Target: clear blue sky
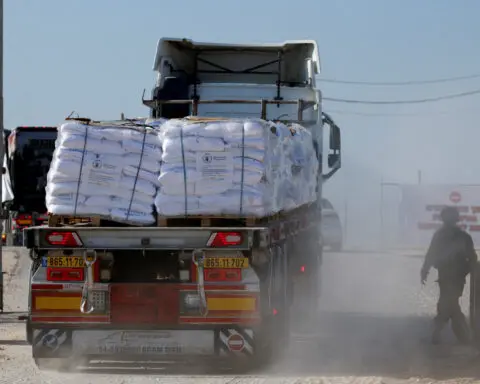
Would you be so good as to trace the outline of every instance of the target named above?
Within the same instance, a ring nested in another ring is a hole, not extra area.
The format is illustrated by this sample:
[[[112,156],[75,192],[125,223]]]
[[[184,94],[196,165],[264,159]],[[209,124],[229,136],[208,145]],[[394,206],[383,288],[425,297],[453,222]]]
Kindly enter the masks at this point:
[[[157,41],[161,36],[186,37],[202,41],[247,42],[275,42],[290,39],[316,39],[319,44],[324,77],[372,81],[395,81],[428,79],[464,75],[480,72],[480,0],[307,0],[301,1],[267,0],[220,1],[98,0],[67,1],[63,0],[5,0],[5,124],[7,128],[24,124],[57,124],[72,111],[97,119],[118,118],[121,112],[133,117],[149,113],[140,103],[142,89],[151,90],[154,75],[151,69]],[[475,182],[480,172],[477,155],[480,144],[480,96],[431,104],[385,107],[325,103],[325,107],[343,127],[345,166],[331,187],[339,186],[335,195],[345,195],[345,184],[363,182],[377,186],[379,176],[400,181],[416,181],[416,169],[422,169],[426,182]],[[406,87],[373,87],[325,84],[323,90],[325,96],[364,99],[417,99],[480,88],[480,79],[452,83]],[[414,114],[419,116],[358,116],[345,114],[346,110],[363,113]]]

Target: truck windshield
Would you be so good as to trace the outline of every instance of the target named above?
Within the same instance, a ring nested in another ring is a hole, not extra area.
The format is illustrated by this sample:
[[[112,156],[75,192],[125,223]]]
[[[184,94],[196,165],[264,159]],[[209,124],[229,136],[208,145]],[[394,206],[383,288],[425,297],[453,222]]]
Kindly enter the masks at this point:
[[[15,137],[9,140],[10,147],[9,149],[11,182],[15,198],[12,209],[21,212],[35,212],[42,213],[46,212],[45,199],[45,191],[47,175],[50,165],[55,147],[55,142],[57,135],[57,131],[55,127],[21,127],[12,132]]]

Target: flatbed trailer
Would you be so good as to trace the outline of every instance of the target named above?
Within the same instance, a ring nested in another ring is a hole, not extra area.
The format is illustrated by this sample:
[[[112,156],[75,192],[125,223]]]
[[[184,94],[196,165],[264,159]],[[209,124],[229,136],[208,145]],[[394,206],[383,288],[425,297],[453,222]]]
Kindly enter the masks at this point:
[[[195,355],[196,350],[210,351],[212,356],[235,354],[234,342],[238,343],[238,355],[253,356],[255,347],[255,360],[269,356],[279,345],[287,346],[287,327],[290,315],[295,278],[319,267],[321,262],[319,223],[319,212],[315,206],[305,206],[293,211],[258,220],[246,217],[243,224],[232,225],[233,218],[211,217],[175,218],[185,225],[191,220],[192,226],[140,227],[103,227],[101,218],[71,218],[50,216],[50,223],[57,222],[56,226],[29,227],[25,232],[25,246],[33,251],[32,276],[29,323],[35,358],[39,361],[43,358],[82,355],[94,356],[110,350],[103,343],[98,351],[78,344],[79,340],[92,338],[92,345],[100,344],[101,340],[129,330],[134,337],[145,331],[153,337],[159,330],[171,332],[181,339],[171,341],[178,351],[189,347],[181,342],[183,337],[202,338],[211,337],[211,348],[196,346],[189,354]],[[130,268],[142,269],[140,281],[125,281],[125,275],[115,280],[115,269],[112,264],[127,260]],[[160,274],[156,280],[136,263],[146,264]],[[193,309],[180,309],[189,294]],[[174,278],[167,278],[165,269],[174,264]],[[61,345],[62,353],[47,342],[51,338]],[[143,351],[162,347],[154,344],[138,347]],[[123,351],[117,344],[122,342],[115,339],[111,351]],[[165,359],[165,353],[152,353],[158,355]],[[171,310],[171,315],[159,313]],[[319,273],[310,273],[316,279]],[[159,225],[166,219],[158,219]]]
[[[315,77],[319,64],[316,43],[310,41],[268,45],[222,45],[194,42],[183,39],[161,39],[154,67],[160,75],[151,100],[142,101],[152,109],[152,118],[213,117],[252,116],[256,111],[250,105],[261,104],[261,119],[298,123],[310,129],[319,164],[323,164],[323,125],[330,125],[329,173],[323,174],[321,165],[317,178],[317,201],[289,211],[262,218],[227,216],[159,217],[153,226],[135,227],[112,222],[103,217],[71,217],[49,216],[48,225],[24,229],[24,240],[33,260],[31,274],[27,332],[35,361],[41,366],[45,359],[77,364],[79,358],[108,360],[151,359],[225,358],[250,365],[263,364],[288,347],[291,313],[301,313],[294,321],[306,320],[317,312],[322,258],[321,215],[322,184],[340,168],[340,131],[330,118],[327,122],[321,108],[321,93],[315,89]],[[240,69],[227,69],[228,65],[241,65]],[[213,64],[215,69],[206,69],[201,66]],[[181,76],[187,72],[191,73],[186,81]],[[230,94],[238,94],[239,98],[231,99]]]

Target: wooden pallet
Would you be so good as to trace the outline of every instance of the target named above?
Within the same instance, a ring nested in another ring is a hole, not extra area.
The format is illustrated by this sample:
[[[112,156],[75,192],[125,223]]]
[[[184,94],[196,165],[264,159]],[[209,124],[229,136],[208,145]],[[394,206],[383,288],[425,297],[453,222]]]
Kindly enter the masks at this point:
[[[236,215],[225,215],[211,216],[203,215],[179,216],[171,217],[159,216],[157,219],[157,227],[249,227],[262,226],[280,220],[286,216],[287,212],[280,212],[267,217],[240,217]],[[127,226],[127,224],[113,222],[106,217],[98,216],[80,217],[78,216],[74,217],[70,215],[49,215],[48,220],[48,226],[52,227],[71,226],[90,226],[94,227],[107,226]],[[309,208],[307,206],[288,213],[289,214],[302,211]]]
[[[157,222],[157,227],[225,227],[234,226],[253,227],[265,224],[283,217],[281,213],[275,215],[263,218],[253,217],[239,217],[235,215],[205,216],[194,216],[162,217],[158,217]]]
[[[76,217],[65,215],[48,215],[48,226],[51,227],[72,226],[87,225],[96,227],[100,226],[101,222],[101,216],[83,217]]]

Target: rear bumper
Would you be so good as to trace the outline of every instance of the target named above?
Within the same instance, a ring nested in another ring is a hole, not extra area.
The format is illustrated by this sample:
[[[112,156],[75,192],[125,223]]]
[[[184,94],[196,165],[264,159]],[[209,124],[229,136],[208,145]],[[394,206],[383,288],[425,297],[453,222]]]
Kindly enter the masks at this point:
[[[34,358],[70,358],[80,356],[98,360],[105,359],[136,360],[153,359],[172,360],[185,359],[191,357],[245,357],[252,356],[255,352],[255,346],[256,332],[252,329],[226,325],[207,329],[173,330],[150,330],[92,329],[45,328],[33,330],[32,350]]]

